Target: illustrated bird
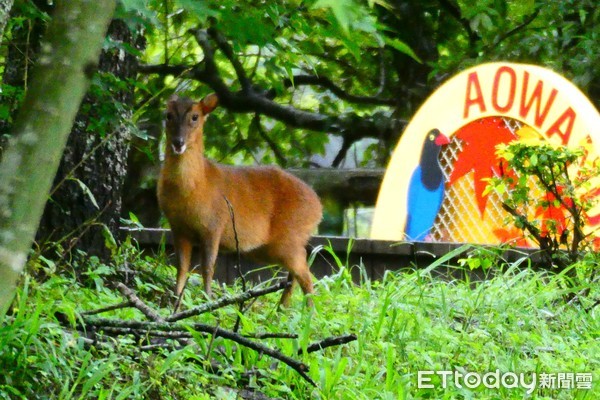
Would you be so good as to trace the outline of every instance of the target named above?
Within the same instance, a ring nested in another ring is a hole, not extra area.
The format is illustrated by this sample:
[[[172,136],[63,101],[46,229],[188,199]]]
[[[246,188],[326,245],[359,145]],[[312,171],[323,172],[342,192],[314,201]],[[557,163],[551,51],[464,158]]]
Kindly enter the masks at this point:
[[[438,158],[441,150],[441,146],[448,144],[451,141],[437,129],[432,129],[428,134],[424,142],[419,163],[412,175],[410,180],[408,192],[408,205],[405,232],[406,236],[409,240],[420,241],[425,240],[429,234],[441,206],[445,192],[443,171]]]

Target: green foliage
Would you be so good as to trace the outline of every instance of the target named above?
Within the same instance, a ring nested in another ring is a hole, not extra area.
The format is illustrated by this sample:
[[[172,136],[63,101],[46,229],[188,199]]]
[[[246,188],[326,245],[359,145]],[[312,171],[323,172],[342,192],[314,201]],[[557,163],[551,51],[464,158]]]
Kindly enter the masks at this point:
[[[372,115],[384,125],[392,118],[410,118],[418,106],[442,77],[474,64],[497,59],[535,63],[551,67],[574,79],[586,93],[598,93],[597,68],[599,12],[589,0],[547,1],[542,2],[503,0],[443,2],[402,2],[343,0],[318,0],[305,2],[207,1],[203,2],[148,0],[123,1],[130,12],[154,12],[158,21],[147,35],[148,47],[141,60],[146,63],[190,66],[202,65],[204,57],[190,30],[211,28],[217,30],[232,47],[233,55],[254,87],[274,95],[278,103],[336,118],[356,116],[357,120]],[[223,134],[206,138],[210,155],[219,160],[249,163],[257,162],[276,163],[290,166],[306,164],[308,156],[323,152],[328,132],[306,132],[290,128],[288,121],[252,115],[216,112],[213,119]],[[160,74],[141,76],[149,91],[167,88],[166,92],[180,90],[195,98],[203,97],[211,89],[188,76]],[[222,80],[234,92],[242,89],[242,82],[229,59],[216,50],[215,58]],[[341,90],[336,92],[321,84],[296,84],[294,79],[302,74],[328,79]],[[395,131],[376,136],[374,132],[363,134],[384,142],[387,148],[393,147],[389,140],[396,140]],[[341,93],[373,100],[397,99],[399,101],[366,104],[344,97]],[[389,154],[381,153],[376,156],[376,163],[384,165]],[[160,114],[162,103],[151,106],[147,113]],[[430,85],[424,91],[419,85]],[[349,141],[361,139],[350,136]]]
[[[202,56],[188,30],[202,27],[213,26],[226,36],[246,72],[256,84],[275,91],[282,102],[294,102],[296,107],[316,111],[340,113],[345,110],[330,96],[323,98],[312,90],[303,90],[300,96],[291,95],[284,82],[289,78],[293,84],[293,76],[301,73],[328,76],[340,67],[334,64],[356,64],[372,57],[370,48],[377,49],[383,46],[386,33],[378,28],[370,9],[360,2],[317,2],[308,6],[300,2],[266,3],[256,8],[252,2],[179,2],[158,2],[154,6],[164,28],[149,34],[148,48],[142,60],[152,64],[162,63],[192,65],[202,61]],[[326,134],[295,131],[279,121],[264,118],[256,119],[251,115],[224,115],[218,112],[211,119],[217,130],[207,130],[227,133],[216,136],[206,136],[209,155],[219,160],[249,163],[253,162],[284,163],[288,160],[290,165],[300,165],[307,162],[308,155],[323,153]],[[194,81],[150,76],[146,82],[149,87],[158,87],[166,82],[173,89],[184,90],[190,97],[201,98],[210,90]],[[240,89],[234,69],[221,54],[217,54],[217,62],[222,76],[234,91]],[[321,53],[338,60],[331,65],[321,62]],[[161,113],[153,107],[151,113]],[[192,4],[202,4],[200,9]],[[352,74],[347,77],[354,82]],[[396,38],[394,43],[402,44]]]
[[[597,397],[600,366],[600,348],[596,336],[600,327],[594,306],[598,282],[587,282],[576,290],[588,289],[589,295],[580,295],[580,303],[564,303],[563,276],[534,272],[520,262],[507,266],[494,277],[482,282],[446,281],[432,278],[431,271],[387,272],[380,281],[369,281],[362,266],[349,267],[338,258],[338,272],[316,284],[315,311],[304,308],[300,292],[295,294],[292,308],[275,314],[277,293],[260,299],[241,317],[241,332],[247,334],[263,332],[293,332],[299,335],[298,339],[269,339],[266,343],[291,356],[311,342],[330,336],[355,332],[358,341],[301,356],[318,388],[311,387],[292,370],[252,351],[219,338],[212,340],[196,333],[196,344],[176,350],[140,350],[140,343],[125,337],[108,346],[93,345],[73,329],[59,325],[56,316],[63,313],[74,327],[77,313],[121,302],[121,297],[107,285],[115,276],[115,269],[93,261],[76,268],[86,270],[83,284],[56,270],[45,281],[26,276],[11,311],[0,318],[0,366],[5,373],[0,376],[0,398],[118,398],[122,399],[165,398],[191,399],[238,398],[240,389],[254,390],[271,398],[369,399],[472,398],[523,399],[525,389],[460,389],[450,382],[446,390],[434,379],[435,389],[417,389],[418,370],[450,370],[484,372],[496,370],[528,373],[589,372],[593,374],[593,390],[537,389],[530,398],[589,399]],[[143,300],[167,315],[173,299],[169,295],[175,272],[163,260],[142,256],[134,246],[122,246],[115,255],[117,265],[127,265],[136,272],[130,285]],[[230,328],[238,315],[236,306],[199,317],[198,321]],[[204,296],[193,278],[184,299],[187,307],[198,304]],[[111,312],[114,318],[143,318],[135,309],[122,309]],[[30,266],[31,272],[49,267],[34,260]],[[239,290],[239,286],[214,288],[223,293]],[[352,275],[361,277],[359,284],[353,283]],[[221,365],[217,372],[208,367],[212,365]],[[481,253],[475,252],[468,258],[477,258]]]
[[[2,42],[3,46],[0,49],[0,76],[13,75],[8,78],[3,78],[0,87],[0,128],[4,125],[12,125],[16,117],[16,111],[22,102],[27,88],[27,82],[21,83],[14,75],[14,71],[31,65],[31,60],[26,60],[23,65],[8,65],[10,42],[20,42],[30,37],[36,24],[41,24],[46,23],[49,19],[48,14],[37,7],[33,2],[18,0],[14,2],[10,18],[4,30]],[[15,51],[26,52],[31,50],[26,46],[23,46]],[[7,135],[6,129],[2,129],[0,133]],[[0,148],[0,157],[2,153],[2,148]]]
[[[563,270],[574,263],[590,251],[597,250],[596,235],[587,228],[589,213],[597,203],[597,178],[600,174],[600,164],[595,160],[589,160],[583,148],[574,149],[558,147],[545,143],[530,143],[516,142],[511,144],[500,146],[498,152],[505,161],[505,170],[503,176],[492,178],[487,190],[495,190],[503,196],[503,208],[510,214],[509,221],[538,245],[549,261]]]
[[[140,65],[183,67],[179,72],[142,72],[133,80],[120,80],[109,74],[97,74],[91,91],[98,104],[82,111],[92,114],[86,130],[90,137],[111,135],[116,123],[124,123],[130,132],[144,140],[132,142],[136,150],[131,167],[144,173],[144,181],[128,182],[127,193],[152,184],[152,165],[158,163],[158,147],[165,101],[174,90],[197,99],[216,89],[210,83],[199,81],[197,72],[205,71],[205,54],[192,34],[198,30],[214,29],[222,35],[256,94],[292,109],[318,114],[332,123],[320,130],[296,129],[288,120],[268,116],[263,112],[223,104],[208,120],[206,142],[208,156],[219,161],[238,164],[263,163],[288,167],[312,165],[314,155],[339,151],[333,146],[327,147],[332,131],[344,121],[357,128],[355,132],[338,132],[359,161],[370,166],[385,166],[403,125],[431,91],[448,76],[476,63],[497,60],[529,62],[548,66],[574,80],[595,103],[599,97],[600,12],[592,0],[545,1],[487,0],[434,1],[322,0],[276,2],[249,0],[240,1],[228,0],[121,0],[116,18],[124,19],[132,27],[144,26],[145,51],[141,52],[119,41],[106,40],[105,48],[115,54],[136,56]],[[13,54],[24,54],[39,44],[34,28],[41,30],[50,16],[35,5],[48,3],[17,0],[0,54],[0,68],[20,60]],[[4,68],[0,114],[0,133],[5,136],[28,85],[26,74],[24,82],[8,82]],[[242,93],[242,80],[227,56],[213,43],[216,65],[224,85],[234,94]],[[114,95],[120,88],[134,95],[133,101],[120,102]],[[297,78],[305,76],[319,79],[320,83],[306,83]],[[367,137],[372,145],[350,146]],[[340,149],[340,155],[350,156],[347,149]],[[9,50],[13,44],[23,44],[16,50]]]
[[[600,14],[591,1],[587,0],[549,1],[516,1],[508,0],[464,1],[460,0],[459,4],[462,16],[469,22],[469,26],[478,39],[476,43],[477,58],[473,60],[460,60],[456,53],[446,55],[456,62],[479,62],[486,59],[501,59],[533,61],[565,73],[585,89],[591,83],[590,74],[598,68],[594,61],[585,55],[591,50],[588,46],[596,47],[599,43],[592,43],[600,32],[596,25]],[[463,36],[463,44],[467,46],[468,42]]]
[[[218,30],[232,47],[234,56],[255,88],[275,96],[277,103],[335,118],[355,116],[359,120],[370,116],[391,129],[383,134],[367,130],[360,136],[347,137],[351,142],[368,136],[383,142],[380,148],[393,148],[399,127],[388,122],[392,119],[409,119],[419,105],[441,79],[473,64],[500,59],[535,63],[550,67],[569,77],[596,102],[598,98],[600,12],[592,0],[544,1],[491,0],[479,1],[465,0],[451,1],[320,0],[279,2],[219,0],[121,0],[115,17],[125,20],[131,27],[144,25],[147,49],[141,54],[130,46],[123,46],[124,51],[136,56],[141,64],[201,66],[205,56],[190,31],[210,28]],[[307,165],[309,156],[323,152],[330,132],[292,129],[288,121],[243,113],[218,113],[212,118],[219,127],[219,136],[208,138],[208,148],[216,159],[241,163],[266,162],[292,166]],[[165,98],[175,89],[198,99],[211,90],[189,75],[164,73],[152,74],[142,73],[135,82],[111,82],[106,76],[98,91],[111,92],[111,86],[124,85],[136,95],[136,105],[145,105],[134,122],[160,123]],[[5,42],[26,42],[20,51],[38,46],[32,28],[48,21],[47,5],[36,7],[36,2],[16,0]],[[3,81],[0,119],[10,123],[27,83],[23,87]],[[217,49],[216,60],[222,80],[233,91],[241,90],[241,82],[229,60]],[[108,100],[96,113],[90,132],[106,132],[106,127],[100,121],[114,121],[116,111]],[[330,80],[341,92],[332,91],[326,84],[295,84],[294,77],[308,75]],[[374,160],[379,166],[386,163],[389,152],[379,152]],[[352,96],[386,101],[370,103],[357,102]],[[14,63],[3,49],[0,58]],[[120,44],[107,42],[107,49]]]

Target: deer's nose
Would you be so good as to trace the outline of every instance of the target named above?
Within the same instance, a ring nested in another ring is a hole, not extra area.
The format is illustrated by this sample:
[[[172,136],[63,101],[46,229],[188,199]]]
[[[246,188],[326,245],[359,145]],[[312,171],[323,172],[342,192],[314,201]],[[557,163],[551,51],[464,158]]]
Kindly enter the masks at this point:
[[[184,139],[181,137],[174,137],[172,141],[173,145],[180,148],[181,147],[184,145]]]
[[[181,154],[185,151],[185,147],[186,148],[184,139],[181,137],[174,137],[172,140],[172,145],[173,151],[177,154]]]

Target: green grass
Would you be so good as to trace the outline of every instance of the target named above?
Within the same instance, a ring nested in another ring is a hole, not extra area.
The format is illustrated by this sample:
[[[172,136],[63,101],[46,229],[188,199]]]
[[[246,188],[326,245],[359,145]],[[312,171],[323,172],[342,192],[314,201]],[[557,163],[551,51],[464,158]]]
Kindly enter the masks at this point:
[[[360,285],[352,282],[350,269],[340,264],[339,272],[316,283],[315,310],[305,308],[299,290],[290,308],[276,314],[277,292],[258,301],[242,317],[241,332],[289,332],[299,334],[298,340],[270,339],[263,342],[291,356],[310,343],[330,336],[355,333],[359,339],[352,343],[301,356],[317,386],[313,387],[287,366],[223,339],[210,340],[198,334],[196,344],[177,351],[142,352],[130,337],[115,342],[110,347],[88,346],[76,330],[62,328],[55,318],[55,312],[62,312],[75,324],[78,312],[118,303],[123,299],[106,285],[114,276],[114,269],[95,262],[56,268],[53,263],[37,260],[29,267],[33,274],[24,278],[11,311],[0,320],[0,398],[121,399],[144,398],[203,399],[236,399],[242,387],[253,389],[271,398],[306,399],[487,399],[594,399],[600,396],[600,306],[586,312],[582,308],[593,303],[592,297],[582,299],[583,304],[566,304],[562,278],[524,269],[511,268],[486,282],[444,281],[419,272],[387,273],[381,281],[370,281],[363,277]],[[526,373],[529,382],[532,373],[593,372],[592,390],[538,389],[528,396],[523,388],[457,388],[452,381],[443,389],[439,377],[432,380],[434,389],[417,389],[418,370],[433,371],[450,370],[485,373],[497,369],[501,372]],[[139,271],[131,285],[145,301],[167,314],[174,269],[164,266],[163,260],[140,256],[133,247],[124,247],[117,258],[117,266],[126,264]],[[203,322],[231,329],[238,314],[235,306],[198,318]],[[184,298],[184,307],[190,307],[203,301],[201,289],[192,286]],[[136,310],[129,309],[112,312],[119,318],[143,318]],[[239,287],[214,287],[217,292],[240,291]],[[210,362],[221,364],[219,372],[208,372]],[[591,288],[589,296],[599,295],[596,282]],[[80,279],[75,281],[72,267],[82,272]]]

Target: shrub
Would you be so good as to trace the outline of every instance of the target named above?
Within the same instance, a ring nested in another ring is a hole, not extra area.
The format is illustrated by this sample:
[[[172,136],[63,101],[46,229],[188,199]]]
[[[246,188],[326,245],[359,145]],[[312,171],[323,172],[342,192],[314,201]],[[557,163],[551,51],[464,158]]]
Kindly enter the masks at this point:
[[[514,143],[498,146],[498,154],[503,160],[501,164],[502,175],[490,179],[487,192],[494,190],[503,197],[502,207],[509,213],[508,222],[523,231],[524,236],[540,247],[542,257],[551,265],[562,271],[578,262],[584,255],[598,247],[598,238],[589,226],[591,221],[590,212],[596,204],[600,190],[597,185],[600,174],[600,166],[596,160],[590,160],[587,151],[582,148],[574,149],[554,146],[546,142],[536,143],[512,142]]]

